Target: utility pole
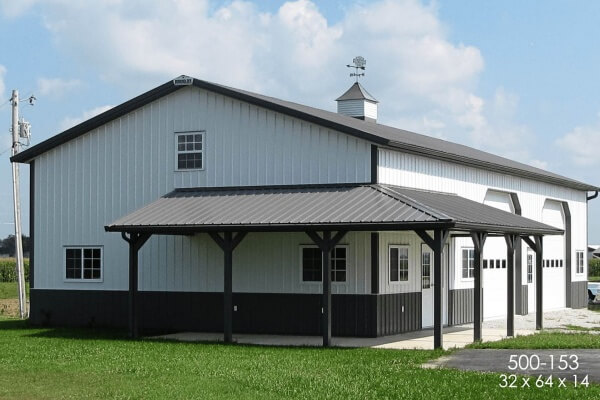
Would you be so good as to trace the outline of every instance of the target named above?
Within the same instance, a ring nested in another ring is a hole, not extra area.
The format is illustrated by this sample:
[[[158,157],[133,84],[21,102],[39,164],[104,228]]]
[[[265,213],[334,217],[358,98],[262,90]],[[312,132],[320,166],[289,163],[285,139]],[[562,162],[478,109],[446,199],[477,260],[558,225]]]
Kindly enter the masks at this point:
[[[16,261],[20,315],[21,319],[27,318],[27,311],[24,273],[23,254],[22,244],[21,221],[19,177],[19,166],[17,162],[12,162],[13,192],[15,228],[15,245]],[[19,151],[19,97],[18,90],[13,90],[11,99],[12,111],[12,156],[15,156]]]

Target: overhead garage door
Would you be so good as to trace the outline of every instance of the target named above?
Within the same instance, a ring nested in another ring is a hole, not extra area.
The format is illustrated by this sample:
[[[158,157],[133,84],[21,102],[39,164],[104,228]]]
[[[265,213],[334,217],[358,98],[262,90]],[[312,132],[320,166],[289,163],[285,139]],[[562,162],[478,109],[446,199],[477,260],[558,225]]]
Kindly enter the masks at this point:
[[[504,238],[492,237],[487,239],[485,243],[483,256],[484,262],[483,277],[483,303],[484,319],[491,319],[503,317],[506,313],[507,272],[506,261],[506,244]],[[506,193],[489,190],[486,195],[484,200],[484,204],[509,212],[514,212],[510,195]]]
[[[564,258],[565,252],[564,235],[544,236],[543,247],[543,294],[544,310],[551,310],[565,307],[565,283],[566,271]],[[544,205],[542,219],[544,223],[561,229],[565,229],[564,217],[561,203],[557,201],[547,200]]]

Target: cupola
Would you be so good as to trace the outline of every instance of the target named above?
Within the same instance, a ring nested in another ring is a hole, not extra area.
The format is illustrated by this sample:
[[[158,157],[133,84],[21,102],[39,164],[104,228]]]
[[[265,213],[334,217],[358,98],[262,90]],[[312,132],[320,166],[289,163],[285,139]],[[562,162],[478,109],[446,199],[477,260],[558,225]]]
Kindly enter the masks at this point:
[[[370,94],[366,90],[359,82],[355,82],[343,95],[336,99],[337,103],[337,113],[347,115],[359,119],[374,122],[377,120],[377,108],[378,101]]]

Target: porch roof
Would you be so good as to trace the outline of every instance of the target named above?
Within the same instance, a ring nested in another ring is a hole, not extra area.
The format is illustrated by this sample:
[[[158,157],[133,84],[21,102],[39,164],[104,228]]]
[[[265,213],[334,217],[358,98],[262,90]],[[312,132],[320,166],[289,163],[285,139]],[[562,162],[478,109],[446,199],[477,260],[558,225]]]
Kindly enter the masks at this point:
[[[318,230],[404,230],[444,228],[461,231],[477,230],[492,233],[510,233],[526,235],[562,234],[563,230],[451,194],[423,191],[382,184],[329,184],[324,185],[236,187],[178,189],[106,226],[105,231],[168,234],[188,234],[211,231],[295,231]]]

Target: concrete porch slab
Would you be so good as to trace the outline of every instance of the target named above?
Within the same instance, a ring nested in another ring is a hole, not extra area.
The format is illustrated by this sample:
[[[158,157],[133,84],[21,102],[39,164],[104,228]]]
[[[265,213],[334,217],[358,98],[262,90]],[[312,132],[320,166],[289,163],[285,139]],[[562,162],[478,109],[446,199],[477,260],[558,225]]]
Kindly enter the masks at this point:
[[[416,349],[433,350],[433,330],[424,330],[410,333],[373,338],[343,337],[332,337],[332,346],[337,347],[347,347],[352,348],[363,347],[393,349]],[[321,346],[323,339],[319,336],[266,335],[256,334],[234,334],[234,342],[241,344],[248,344],[274,346]],[[468,327],[453,327],[444,329],[444,349],[461,348],[473,342],[473,329]],[[220,342],[224,339],[221,333],[183,332],[151,337],[153,339],[160,339],[190,342]],[[489,329],[483,328],[483,341],[496,341],[506,338],[504,329]],[[535,330],[519,330],[515,333],[521,335],[533,334]]]

